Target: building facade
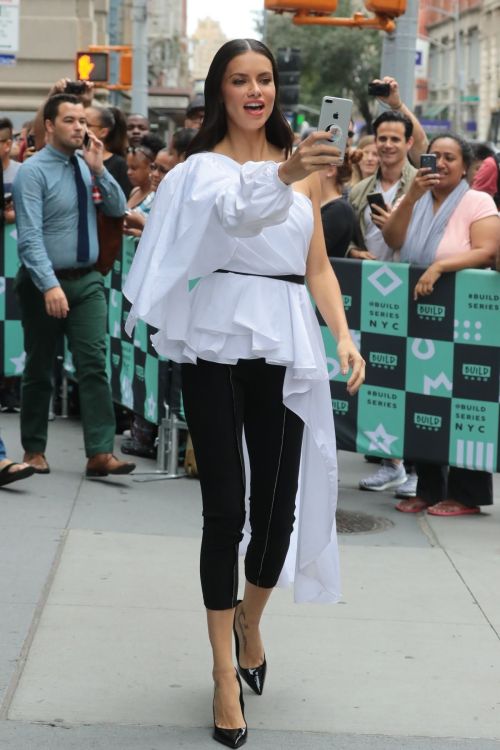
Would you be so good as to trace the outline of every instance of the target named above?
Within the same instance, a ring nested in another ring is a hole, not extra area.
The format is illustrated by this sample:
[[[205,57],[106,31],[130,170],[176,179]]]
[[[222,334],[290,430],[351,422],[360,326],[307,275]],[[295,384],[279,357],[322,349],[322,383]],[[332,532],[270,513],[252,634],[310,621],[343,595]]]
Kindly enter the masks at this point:
[[[75,78],[75,53],[91,44],[102,44],[107,42],[107,21],[109,0],[22,0],[20,6],[19,48],[17,52],[15,65],[2,66],[0,80],[0,110],[17,121],[28,119],[36,111],[52,85],[62,77]]]
[[[197,27],[190,40],[191,55],[190,56],[190,72],[192,80],[200,82],[204,80],[211,62],[216,52],[227,40],[221,28],[219,23],[210,18],[206,18],[198,21]]]
[[[75,53],[94,44],[132,44],[134,8],[134,0],[20,0],[19,50],[16,55],[16,65],[0,67],[0,112],[11,117],[17,126],[34,115],[52,85],[61,78],[75,79]],[[188,59],[186,0],[147,0],[149,108],[160,111],[158,118],[173,111],[175,124],[181,124],[191,93]],[[117,103],[127,111],[130,104],[130,96],[125,93]]]
[[[150,87],[170,88],[183,87],[187,86],[189,82],[187,28],[187,0],[148,0],[147,6],[148,12],[148,77]],[[121,0],[122,11],[121,16],[122,38],[124,44],[132,44],[132,31],[133,9],[134,0]]]
[[[423,75],[416,80],[418,113],[426,129],[431,133],[450,128],[472,139],[485,140],[489,137],[492,123],[496,116],[499,120],[500,59],[499,55],[500,35],[500,0],[421,0],[419,15],[419,46],[428,52]]]

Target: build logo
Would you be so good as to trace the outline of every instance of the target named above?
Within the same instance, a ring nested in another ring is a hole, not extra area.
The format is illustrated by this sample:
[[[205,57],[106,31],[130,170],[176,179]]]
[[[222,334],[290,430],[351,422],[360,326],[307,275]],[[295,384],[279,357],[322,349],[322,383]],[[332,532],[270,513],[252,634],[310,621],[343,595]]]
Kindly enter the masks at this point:
[[[341,416],[347,416],[349,409],[349,403],[345,400],[338,399],[332,398],[332,407],[335,414]]]
[[[485,382],[490,379],[492,371],[490,366],[486,365],[463,363],[462,366],[462,374],[466,380],[479,380]]]
[[[413,417],[413,423],[417,429],[427,430],[431,430],[435,432],[441,429],[443,421],[441,416],[429,414],[418,412],[414,412]]]
[[[420,303],[417,306],[417,314],[420,319],[423,320],[439,321],[440,322],[444,320],[446,315],[446,307],[442,305],[436,305]]]
[[[394,370],[394,369],[398,364],[398,357],[396,354],[392,354],[383,352],[369,352],[369,361],[371,365],[375,367]]]
[[[455,344],[454,351],[453,397],[484,402],[493,402],[498,404],[500,367],[499,357],[494,355],[495,350],[488,346],[474,346],[462,344]]]
[[[450,423],[451,401],[449,397],[434,396],[430,397],[423,394],[406,393],[405,439],[405,457],[416,460],[425,460],[425,456],[432,456],[437,463],[448,463],[449,444],[448,437]]]

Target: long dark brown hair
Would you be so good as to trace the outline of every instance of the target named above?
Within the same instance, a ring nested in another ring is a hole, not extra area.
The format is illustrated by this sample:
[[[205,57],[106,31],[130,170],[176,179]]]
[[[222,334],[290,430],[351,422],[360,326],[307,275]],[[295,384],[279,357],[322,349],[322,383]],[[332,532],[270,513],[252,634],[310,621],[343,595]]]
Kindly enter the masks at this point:
[[[233,58],[246,52],[253,51],[266,57],[271,63],[276,94],[273,110],[265,125],[266,137],[268,142],[284,150],[287,157],[291,152],[293,141],[293,134],[288,122],[279,108],[279,77],[276,62],[271,52],[262,42],[252,39],[235,39],[224,44],[218,51],[212,61],[206,78],[204,91],[205,99],[205,113],[202,126],[193,140],[187,150],[187,157],[193,154],[212,150],[224,137],[227,132],[227,124],[225,108],[220,99],[223,76],[228,64]]]

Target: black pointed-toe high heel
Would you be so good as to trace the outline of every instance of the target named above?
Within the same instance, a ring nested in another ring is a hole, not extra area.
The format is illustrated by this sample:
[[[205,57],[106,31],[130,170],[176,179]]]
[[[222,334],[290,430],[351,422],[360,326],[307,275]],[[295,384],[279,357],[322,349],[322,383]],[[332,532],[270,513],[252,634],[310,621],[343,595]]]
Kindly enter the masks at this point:
[[[245,724],[243,728],[230,729],[218,727],[215,721],[215,709],[213,705],[214,726],[213,739],[228,747],[235,749],[239,748],[247,742],[248,731],[244,713],[244,704],[242,692],[242,684],[237,672],[236,673],[236,677],[239,687],[239,701]]]
[[[236,604],[235,613],[235,619],[233,622],[233,630],[235,642],[235,651],[238,668],[238,672],[249,687],[258,695],[262,696],[267,669],[267,662],[265,656],[262,664],[256,667],[248,668],[241,667],[239,661],[239,653],[240,645],[235,623],[236,617],[236,609],[241,600],[238,600]]]

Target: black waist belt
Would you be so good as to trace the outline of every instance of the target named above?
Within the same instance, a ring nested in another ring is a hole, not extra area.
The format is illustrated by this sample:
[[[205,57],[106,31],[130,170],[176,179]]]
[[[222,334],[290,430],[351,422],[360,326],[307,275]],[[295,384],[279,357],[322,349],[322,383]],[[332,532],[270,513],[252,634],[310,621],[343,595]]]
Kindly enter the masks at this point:
[[[214,273],[230,273],[238,275],[253,276],[260,278],[268,278],[298,284],[305,285],[305,276],[292,274],[288,275],[268,275],[248,273],[242,272],[238,272],[225,269],[217,269]]]
[[[94,270],[94,266],[86,266],[88,267],[55,269],[54,272],[57,278],[63,280],[75,280],[79,279],[88,274]]]

